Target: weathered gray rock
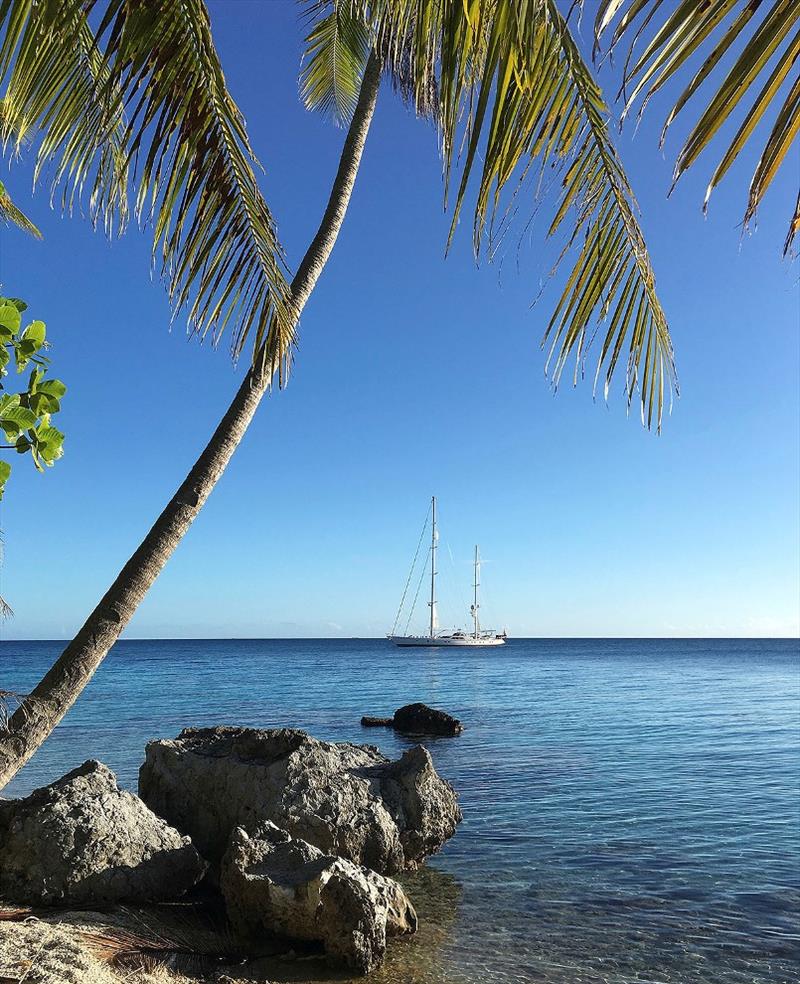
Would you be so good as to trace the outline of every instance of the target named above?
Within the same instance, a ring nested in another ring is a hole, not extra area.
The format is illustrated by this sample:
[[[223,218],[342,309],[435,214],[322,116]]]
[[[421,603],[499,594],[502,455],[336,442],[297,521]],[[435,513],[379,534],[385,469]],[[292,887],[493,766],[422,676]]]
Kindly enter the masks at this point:
[[[183,836],[148,809],[136,795],[118,788],[114,773],[97,761],[88,761],[51,785],[37,790],[24,799],[0,801],[0,896],[13,901],[46,905],[81,904],[90,902],[161,901],[179,897],[201,879],[207,867],[187,836]]]
[[[418,745],[406,751],[400,759],[389,763],[381,769],[380,786],[383,801],[401,828],[401,840],[405,857],[418,862],[437,852],[454,833],[457,824],[463,819],[453,788],[439,777],[433,766],[430,755],[423,746]],[[407,867],[417,867],[415,862]]]
[[[462,733],[463,727],[458,719],[443,711],[429,707],[423,703],[412,703],[396,710],[393,719],[393,727],[397,730],[410,734],[455,736]]]
[[[184,730],[177,739],[149,743],[139,779],[139,794],[154,811],[191,838],[205,857],[216,862],[222,857],[235,826],[249,828],[265,819],[323,851],[385,873],[414,867],[451,837],[462,817],[453,788],[437,775],[428,752],[421,746],[408,750],[400,760],[391,763],[373,746],[325,743],[295,729],[217,728]]]
[[[220,885],[229,918],[235,930],[249,938],[266,932],[300,940],[321,941],[330,960],[365,974],[380,964],[385,953],[387,936],[414,933],[417,927],[416,913],[400,885],[396,882],[342,858],[326,854],[305,841],[293,838],[268,821],[255,827],[250,835],[241,827],[235,829],[221,864]]]

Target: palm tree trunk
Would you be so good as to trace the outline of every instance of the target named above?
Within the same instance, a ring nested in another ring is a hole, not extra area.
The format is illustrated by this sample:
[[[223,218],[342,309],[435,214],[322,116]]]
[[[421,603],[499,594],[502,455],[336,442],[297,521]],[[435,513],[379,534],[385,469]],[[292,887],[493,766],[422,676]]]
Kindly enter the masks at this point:
[[[270,383],[272,372],[258,356],[204,451],[158,519],[78,633],[31,694],[12,716],[7,731],[0,736],[0,790],[4,787],[36,751],[74,703],[131,618],[147,592],[189,528],[230,461]],[[349,203],[375,106],[380,80],[380,66],[374,53],[368,61],[355,113],[345,141],[333,187],[322,221],[291,283],[291,310],[298,319],[333,249]]]

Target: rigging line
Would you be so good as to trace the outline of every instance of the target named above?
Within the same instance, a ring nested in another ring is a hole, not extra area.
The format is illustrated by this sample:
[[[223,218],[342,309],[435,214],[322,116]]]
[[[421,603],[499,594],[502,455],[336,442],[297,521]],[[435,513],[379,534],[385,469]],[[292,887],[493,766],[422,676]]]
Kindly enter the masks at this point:
[[[493,598],[493,593],[490,589],[489,592],[481,581],[481,608],[487,615],[487,622],[498,626],[498,631],[501,624],[496,618],[497,612],[494,607]],[[485,559],[481,556],[481,565],[488,563]],[[490,565],[491,561],[487,561]]]
[[[422,583],[427,571],[428,564],[427,561],[423,566],[422,571],[417,586],[415,595],[405,628],[404,634],[408,634],[410,625],[414,612]]]
[[[453,579],[455,586],[455,591],[460,611],[469,611],[469,606],[465,602],[463,591],[455,560],[449,542],[447,548],[450,556]]]
[[[426,515],[425,521],[422,529],[408,576],[394,623],[392,628],[391,635],[394,635],[400,618],[419,553],[425,532],[427,528],[432,506],[429,506]]]

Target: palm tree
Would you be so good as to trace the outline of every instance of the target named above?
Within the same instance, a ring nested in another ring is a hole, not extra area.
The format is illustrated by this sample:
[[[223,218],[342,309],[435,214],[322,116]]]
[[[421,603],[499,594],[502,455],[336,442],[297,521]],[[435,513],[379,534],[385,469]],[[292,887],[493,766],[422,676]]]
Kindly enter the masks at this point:
[[[289,284],[284,277],[283,257],[271,216],[252,171],[252,155],[241,116],[227,91],[202,0],[106,0],[38,0],[0,0],[0,75],[8,79],[3,114],[5,140],[15,130],[17,150],[28,133],[44,130],[35,173],[51,162],[67,210],[89,186],[91,215],[109,229],[126,222],[128,185],[135,187],[135,213],[153,223],[155,247],[175,310],[188,306],[190,330],[218,338],[230,322],[235,355],[252,343],[252,366],[205,450],[144,540],[71,643],[11,720],[0,742],[0,789],[23,766],[80,694],[196,516],[224,469],[273,379],[286,380],[298,318],[334,246],[353,188],[384,72],[420,115],[433,119],[439,131],[445,178],[453,203],[449,241],[474,185],[474,250],[493,253],[516,209],[537,204],[543,186],[551,191],[551,234],[565,232],[563,255],[574,259],[544,336],[554,383],[573,359],[575,381],[582,375],[593,337],[600,333],[595,378],[607,388],[623,363],[628,406],[638,399],[644,423],[658,428],[674,382],[672,346],[632,193],[610,137],[607,107],[555,0],[325,0],[313,3],[301,88],[308,107],[328,112],[349,129],[321,225]],[[96,12],[100,22],[93,33],[86,18]]]

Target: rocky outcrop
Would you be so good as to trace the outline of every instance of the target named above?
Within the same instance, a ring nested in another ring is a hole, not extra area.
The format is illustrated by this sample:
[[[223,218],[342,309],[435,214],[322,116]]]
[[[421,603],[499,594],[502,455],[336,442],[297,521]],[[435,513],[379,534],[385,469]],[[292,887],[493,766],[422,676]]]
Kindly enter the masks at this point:
[[[382,962],[388,936],[416,932],[417,920],[413,907],[398,883],[344,859],[327,854],[303,840],[294,838],[268,821],[255,827],[249,835],[241,826],[235,829],[221,864],[220,885],[229,919],[235,930],[245,936],[257,936],[265,932],[300,940],[321,942],[329,959],[365,974]]]
[[[199,881],[208,867],[188,839],[151,812],[136,795],[119,789],[113,772],[97,761],[88,761],[51,785],[37,790],[24,799],[0,801],[0,896],[11,901],[50,905],[127,901],[164,901],[181,895]]]
[[[191,838],[206,858],[219,862],[234,827],[252,828],[256,823],[267,820],[323,851],[386,874],[414,867],[451,837],[462,817],[453,788],[437,774],[427,751],[422,746],[408,750],[401,759],[392,763],[373,746],[325,743],[295,729],[216,728],[183,730],[177,739],[149,743],[139,779],[139,794],[154,811]]]
[[[397,709],[392,718],[365,716],[361,718],[361,725],[365,727],[391,727],[406,734],[419,735],[432,735],[455,736],[463,733],[463,726],[459,720],[445,712],[430,707],[422,703],[413,703]]]

